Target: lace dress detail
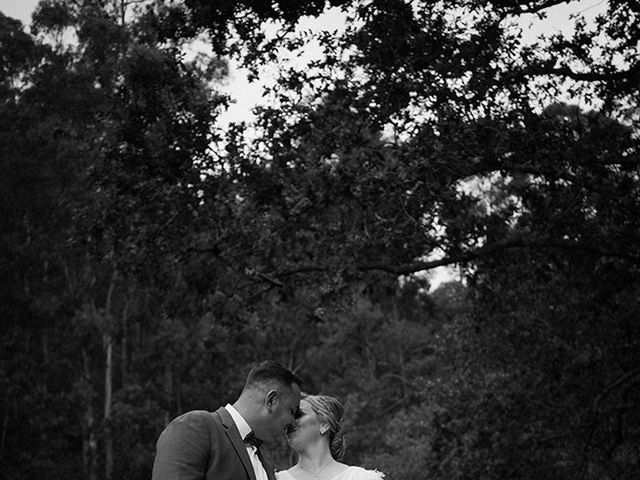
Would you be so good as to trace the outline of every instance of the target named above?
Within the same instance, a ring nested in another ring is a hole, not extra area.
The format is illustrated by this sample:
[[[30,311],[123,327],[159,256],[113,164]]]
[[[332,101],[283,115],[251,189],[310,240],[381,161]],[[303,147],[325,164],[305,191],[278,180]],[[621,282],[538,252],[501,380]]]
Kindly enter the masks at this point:
[[[332,478],[331,480],[382,480],[385,478],[385,474],[377,470],[368,470],[364,468],[356,466],[350,466],[342,472]],[[276,480],[298,480],[286,470],[282,471],[276,472]]]

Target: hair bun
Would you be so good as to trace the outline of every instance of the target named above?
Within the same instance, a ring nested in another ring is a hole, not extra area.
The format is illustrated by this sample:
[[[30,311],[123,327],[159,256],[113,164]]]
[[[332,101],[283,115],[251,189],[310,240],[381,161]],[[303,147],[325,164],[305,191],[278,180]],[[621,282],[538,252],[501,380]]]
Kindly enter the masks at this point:
[[[341,431],[337,431],[333,436],[331,440],[329,445],[331,454],[335,460],[340,460],[344,456],[346,447],[346,442],[344,433]]]

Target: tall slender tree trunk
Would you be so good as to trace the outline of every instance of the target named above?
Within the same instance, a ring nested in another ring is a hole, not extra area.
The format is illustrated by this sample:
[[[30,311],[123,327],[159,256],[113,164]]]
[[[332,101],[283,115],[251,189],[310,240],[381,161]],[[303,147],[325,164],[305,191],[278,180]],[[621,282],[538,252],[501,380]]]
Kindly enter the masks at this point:
[[[172,405],[173,382],[173,378],[171,366],[167,363],[165,366],[165,379],[164,392],[166,401],[168,406]],[[171,419],[169,411],[165,411],[164,423],[168,424]]]
[[[2,433],[0,437],[0,461],[3,459],[5,446],[7,427],[8,429],[9,411],[8,407],[3,420],[3,422]]]
[[[121,331],[120,354],[120,372],[122,385],[126,382],[128,369],[128,321],[128,317],[130,302],[130,298],[133,294],[130,290],[130,297],[127,299],[121,321]]]
[[[113,441],[111,423],[112,400],[113,384],[113,344],[112,299],[118,272],[114,269],[107,296],[105,310],[106,321],[105,330],[103,336],[103,344],[105,352],[105,375],[104,398],[104,418],[105,480],[111,480],[113,472]]]
[[[94,426],[95,422],[93,407],[92,378],[89,357],[85,348],[82,348],[83,366],[83,382],[85,385],[85,398],[86,408],[82,425],[83,433],[83,463],[86,480],[97,480],[97,443]]]
[[[111,480],[113,468],[113,442],[111,426],[112,392],[112,349],[113,351],[112,336],[109,332],[104,335],[105,353],[105,372],[104,427],[105,449],[105,480]]]
[[[397,350],[398,362],[399,370],[399,374],[402,380],[401,383],[402,395],[405,403],[409,396],[407,388],[405,371],[404,352],[404,342],[397,342],[396,346]],[[397,300],[392,298],[392,310],[393,320],[396,325],[400,324],[401,320]]]

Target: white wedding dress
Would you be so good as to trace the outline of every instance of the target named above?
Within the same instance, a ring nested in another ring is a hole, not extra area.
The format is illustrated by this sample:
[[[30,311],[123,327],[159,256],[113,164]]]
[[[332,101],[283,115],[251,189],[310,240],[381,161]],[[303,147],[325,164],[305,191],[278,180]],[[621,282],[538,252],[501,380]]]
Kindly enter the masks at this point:
[[[342,472],[333,477],[331,480],[383,480],[385,475],[383,473],[376,470],[369,470],[356,466],[350,466]],[[276,480],[298,480],[286,470],[277,472],[276,473]]]

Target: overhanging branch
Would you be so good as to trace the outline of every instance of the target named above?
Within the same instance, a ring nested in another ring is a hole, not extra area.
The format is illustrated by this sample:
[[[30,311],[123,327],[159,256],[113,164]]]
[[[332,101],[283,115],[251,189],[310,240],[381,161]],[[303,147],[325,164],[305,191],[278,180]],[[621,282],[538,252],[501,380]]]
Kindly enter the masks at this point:
[[[532,14],[537,13],[543,10],[551,7],[557,5],[564,3],[568,3],[568,0],[548,0],[540,2],[524,2],[524,5],[515,5],[509,9],[509,14]]]
[[[358,268],[363,271],[379,270],[398,275],[407,275],[418,272],[431,270],[438,267],[469,262],[476,259],[492,255],[516,248],[545,249],[549,248],[579,251],[602,257],[620,258],[634,262],[640,263],[640,253],[604,249],[599,247],[576,242],[552,240],[540,241],[521,239],[514,239],[482,247],[476,250],[450,255],[438,260],[419,262],[403,265],[394,265],[383,263],[372,263],[359,265]]]
[[[510,250],[519,248],[538,249],[560,249],[587,253],[600,257],[620,258],[631,262],[640,264],[640,252],[611,250],[597,246],[577,242],[558,240],[531,240],[518,238],[492,244],[473,250],[449,255],[437,260],[415,262],[402,265],[380,262],[363,263],[356,265],[356,269],[363,272],[370,271],[380,271],[398,275],[407,275],[424,271],[428,271],[439,267],[464,263]],[[303,273],[320,272],[327,272],[332,269],[327,266],[309,264],[300,266],[294,269],[279,272],[274,276],[281,278]]]
[[[549,75],[566,77],[578,81],[594,82],[601,81],[607,82],[625,80],[630,80],[639,75],[640,75],[640,62],[633,64],[629,69],[609,72],[595,71],[581,72],[575,71],[568,67],[555,67],[539,65],[530,67],[506,76],[507,79],[515,79],[523,77]]]

